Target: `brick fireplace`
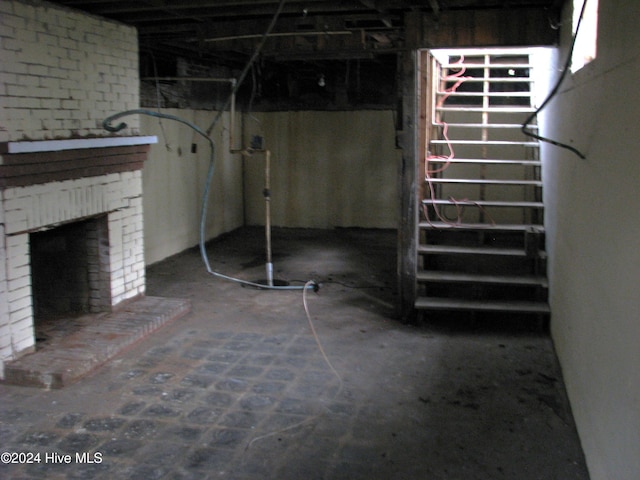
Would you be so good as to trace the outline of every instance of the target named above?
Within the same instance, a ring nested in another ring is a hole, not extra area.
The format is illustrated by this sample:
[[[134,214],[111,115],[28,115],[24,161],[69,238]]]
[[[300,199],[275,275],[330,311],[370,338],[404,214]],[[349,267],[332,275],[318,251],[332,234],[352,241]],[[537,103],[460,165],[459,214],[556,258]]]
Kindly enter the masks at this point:
[[[75,312],[91,312],[108,311],[122,302],[145,294],[142,194],[142,167],[151,144],[157,142],[155,137],[134,136],[25,142],[6,142],[0,145],[0,359],[1,365],[0,378],[4,378],[4,363],[35,350],[35,320],[38,315],[71,315]]]

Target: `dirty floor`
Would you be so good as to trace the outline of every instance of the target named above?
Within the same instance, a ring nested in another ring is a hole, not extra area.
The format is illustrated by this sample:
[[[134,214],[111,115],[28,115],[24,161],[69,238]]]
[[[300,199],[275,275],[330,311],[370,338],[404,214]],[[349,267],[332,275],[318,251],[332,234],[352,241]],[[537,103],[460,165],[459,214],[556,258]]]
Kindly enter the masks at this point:
[[[190,300],[191,311],[139,341],[106,364],[72,384],[55,390],[0,384],[0,449],[3,453],[0,478],[99,479],[392,479],[459,480],[502,479],[589,479],[551,341],[530,319],[513,317],[499,322],[469,321],[442,314],[419,325],[405,325],[394,319],[395,232],[343,229],[328,231],[283,229],[273,231],[273,257],[275,282],[301,286],[308,280],[321,281],[320,291],[270,291],[245,287],[207,274],[197,249],[187,251],[148,268],[147,295]],[[244,228],[208,245],[212,268],[248,280],[264,280],[264,245],[261,229]]]

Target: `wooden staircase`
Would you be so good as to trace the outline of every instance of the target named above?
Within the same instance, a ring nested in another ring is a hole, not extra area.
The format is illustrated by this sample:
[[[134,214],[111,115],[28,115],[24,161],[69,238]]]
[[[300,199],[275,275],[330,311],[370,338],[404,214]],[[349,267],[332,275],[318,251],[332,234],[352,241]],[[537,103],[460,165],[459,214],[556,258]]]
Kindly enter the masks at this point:
[[[503,314],[510,316],[525,314],[546,320],[550,313],[547,297],[546,263],[539,145],[521,132],[521,125],[534,110],[531,69],[528,54],[522,52],[496,53],[488,52],[465,57],[451,56],[441,63],[432,59],[432,96],[429,102],[426,154],[424,158],[419,210],[421,215],[418,228],[415,308],[424,318],[436,311],[462,312],[466,315]]]

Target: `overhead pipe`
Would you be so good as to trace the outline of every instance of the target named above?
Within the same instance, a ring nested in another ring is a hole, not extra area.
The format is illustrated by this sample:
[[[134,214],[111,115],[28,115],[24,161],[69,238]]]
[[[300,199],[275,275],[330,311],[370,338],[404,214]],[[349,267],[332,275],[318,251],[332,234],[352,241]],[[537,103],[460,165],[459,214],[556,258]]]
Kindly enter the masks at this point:
[[[143,81],[180,81],[203,82],[230,83],[234,86],[237,80],[234,78],[227,78],[205,77],[201,77],[165,76],[163,77],[157,76],[155,77],[144,77],[140,79]]]
[[[323,30],[321,31],[305,31],[283,32],[270,33],[265,36],[268,38],[286,37],[297,36],[327,36],[348,35],[352,35],[354,31],[348,30],[341,30],[335,31]],[[203,42],[214,42],[238,40],[244,40],[264,37],[264,34],[246,34],[242,35],[238,35],[221,37],[205,38]]]

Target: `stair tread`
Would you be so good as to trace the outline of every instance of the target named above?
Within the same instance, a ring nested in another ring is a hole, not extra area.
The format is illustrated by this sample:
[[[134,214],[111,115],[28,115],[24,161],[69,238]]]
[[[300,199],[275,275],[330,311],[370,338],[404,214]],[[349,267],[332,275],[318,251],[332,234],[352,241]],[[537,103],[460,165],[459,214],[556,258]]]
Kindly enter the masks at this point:
[[[415,308],[421,310],[436,309],[453,310],[476,311],[513,312],[514,313],[531,313],[546,314],[550,313],[550,307],[546,301],[496,300],[473,300],[453,298],[429,297],[418,297],[415,302]]]
[[[448,159],[444,157],[442,158],[429,158],[429,162],[434,163],[468,164],[484,164],[507,165],[536,166],[541,166],[541,161],[537,160],[500,159],[487,159],[465,158]]]
[[[449,230],[481,230],[516,231],[525,231],[529,229],[534,229],[540,233],[544,233],[544,226],[539,224],[500,224],[478,223],[462,223],[458,224],[432,221],[432,222],[423,221],[419,223],[419,228],[429,229],[428,228]]]
[[[457,128],[469,128],[510,129],[522,129],[521,123],[459,123],[451,122],[453,123],[446,122],[446,125],[450,128],[454,127]],[[432,124],[432,126],[444,126],[445,122]],[[537,125],[528,125],[528,128],[538,128]]]
[[[436,107],[436,111],[449,112],[477,112],[481,113],[485,112],[504,113],[532,113],[536,111],[536,108],[532,107],[506,107],[502,106],[476,107],[454,107],[450,106],[446,107],[442,106],[440,107]]]
[[[548,284],[547,278],[541,275],[494,275],[474,273],[467,273],[443,271],[424,270],[417,272],[417,279],[420,281],[458,283],[474,283],[506,285],[533,286],[538,286],[546,288]]]
[[[543,208],[543,202],[519,201],[502,201],[480,200],[468,200],[466,199],[453,201],[449,199],[432,199],[429,198],[421,200],[423,204],[440,205],[476,206],[487,207],[504,207],[527,208]]]
[[[491,247],[481,246],[469,246],[447,245],[425,245],[423,244],[418,246],[417,250],[419,254],[440,254],[463,255],[492,255],[499,256],[522,257],[527,257],[527,252],[522,248]],[[543,259],[546,255],[544,250],[538,250],[537,257]]]
[[[467,145],[490,146],[517,146],[538,147],[540,142],[526,141],[517,141],[495,140],[453,140],[440,139],[436,140],[431,140],[430,143],[436,145]]]
[[[502,185],[525,186],[541,186],[544,184],[539,180],[527,180],[505,179],[478,179],[448,178],[429,178],[429,181],[433,183],[448,183],[476,185]]]
[[[453,97],[486,97],[501,98],[499,97],[527,98],[531,97],[531,93],[526,91],[500,92],[496,91],[490,92],[454,92],[444,91],[438,90],[440,91],[436,91],[436,95],[440,96]]]
[[[471,82],[472,83],[495,83],[499,84],[510,83],[534,83],[534,80],[530,77],[470,77],[465,80],[465,83]]]
[[[503,70],[506,69],[529,69],[534,66],[530,63],[526,62],[518,63],[520,62],[500,63],[495,62],[491,63],[473,63],[468,61],[463,63],[458,62],[454,63],[444,63],[439,66],[443,70],[460,70],[461,66],[467,69],[481,69],[490,68]],[[530,78],[528,77],[509,77],[512,78]]]

